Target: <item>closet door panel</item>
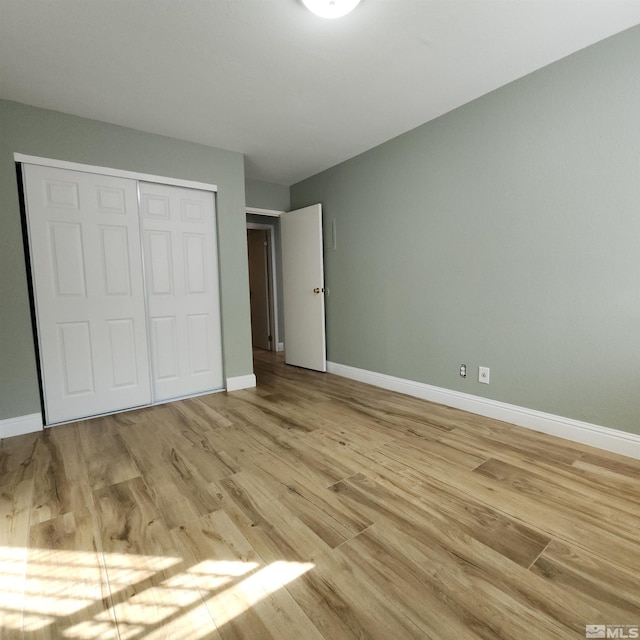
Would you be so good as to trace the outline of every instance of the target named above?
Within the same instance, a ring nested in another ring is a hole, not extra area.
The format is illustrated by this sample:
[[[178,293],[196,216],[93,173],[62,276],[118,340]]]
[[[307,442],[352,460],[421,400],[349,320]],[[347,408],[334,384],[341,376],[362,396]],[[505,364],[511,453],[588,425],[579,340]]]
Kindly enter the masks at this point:
[[[136,181],[87,173],[33,165],[23,166],[30,250],[45,404],[46,423],[51,424],[147,404],[151,401],[143,283],[136,186]]]
[[[153,346],[152,354],[153,356],[153,375],[154,381],[175,381],[179,379],[180,375],[178,356],[177,323],[177,316],[166,316],[164,317],[156,317],[151,319],[151,338]]]
[[[139,186],[142,227],[152,360],[154,402],[223,388],[221,349],[215,208],[213,193],[141,182]]]

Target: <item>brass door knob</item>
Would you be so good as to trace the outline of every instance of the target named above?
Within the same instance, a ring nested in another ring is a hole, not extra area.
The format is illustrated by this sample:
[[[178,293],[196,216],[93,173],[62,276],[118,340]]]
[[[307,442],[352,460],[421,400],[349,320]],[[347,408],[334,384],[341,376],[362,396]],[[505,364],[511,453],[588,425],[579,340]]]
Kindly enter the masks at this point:
[[[322,293],[324,292],[324,288],[321,288],[318,287],[314,288],[313,292],[317,294]]]

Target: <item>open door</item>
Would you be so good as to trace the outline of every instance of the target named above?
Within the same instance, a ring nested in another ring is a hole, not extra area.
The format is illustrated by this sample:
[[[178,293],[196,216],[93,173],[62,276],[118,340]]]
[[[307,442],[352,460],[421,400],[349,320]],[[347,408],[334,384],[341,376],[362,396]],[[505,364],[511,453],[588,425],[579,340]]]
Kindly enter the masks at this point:
[[[319,371],[326,372],[326,352],[322,226],[322,211],[320,203],[305,208],[285,213],[280,216],[282,253],[282,268],[285,335],[285,363]]]

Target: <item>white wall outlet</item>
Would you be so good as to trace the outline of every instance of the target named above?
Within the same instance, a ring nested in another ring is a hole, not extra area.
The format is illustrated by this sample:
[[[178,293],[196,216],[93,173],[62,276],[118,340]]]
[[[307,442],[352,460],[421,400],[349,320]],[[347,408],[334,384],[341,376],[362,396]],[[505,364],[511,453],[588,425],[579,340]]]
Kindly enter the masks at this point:
[[[479,367],[478,382],[486,384],[490,384],[490,368],[481,366]]]

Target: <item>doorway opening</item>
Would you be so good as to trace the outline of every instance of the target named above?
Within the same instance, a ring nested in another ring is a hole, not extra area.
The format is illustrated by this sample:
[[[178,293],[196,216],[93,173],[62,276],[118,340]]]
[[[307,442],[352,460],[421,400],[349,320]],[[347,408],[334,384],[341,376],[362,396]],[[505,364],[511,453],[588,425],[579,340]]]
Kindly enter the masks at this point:
[[[247,237],[252,337],[252,344],[254,348],[270,351],[276,351],[280,342],[278,327],[277,291],[274,227],[272,225],[247,222]]]

